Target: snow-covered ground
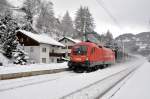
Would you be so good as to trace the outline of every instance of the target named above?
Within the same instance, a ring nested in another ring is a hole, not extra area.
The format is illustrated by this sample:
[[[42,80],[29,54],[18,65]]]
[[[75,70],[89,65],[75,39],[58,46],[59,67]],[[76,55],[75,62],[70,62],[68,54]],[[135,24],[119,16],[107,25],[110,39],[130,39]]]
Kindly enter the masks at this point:
[[[64,68],[68,68],[67,65],[67,63],[65,62],[63,63],[58,63],[44,64],[35,64],[21,65],[7,64],[7,66],[0,66],[0,74],[4,74],[15,73],[24,72],[33,71],[46,70],[57,69]]]
[[[1,53],[1,49],[0,52],[0,63],[3,63],[3,65],[7,65],[9,62],[9,60]]]
[[[18,79],[4,80],[0,81],[0,91],[3,91],[17,88],[22,87],[28,86],[30,85],[42,83],[44,82],[56,80],[64,77],[78,75],[72,72],[60,72],[62,73],[50,74],[40,75],[36,76],[24,77]]]
[[[149,78],[150,72],[150,64],[149,62],[145,62],[145,64],[138,69],[131,78],[126,81],[126,82],[120,89],[111,99],[150,99],[150,76]]]
[[[0,86],[1,86],[5,85],[6,87],[2,87],[0,91],[0,97],[3,99],[42,99],[57,99],[76,91],[86,87],[87,86],[103,79],[111,75],[121,71],[127,68],[129,68],[136,64],[140,64],[143,63],[143,60],[138,60],[140,59],[132,61],[122,64],[118,64],[102,70],[94,71],[96,72],[78,74],[74,73],[68,74],[68,76],[65,75],[67,74],[61,74],[63,75],[59,78],[52,77],[52,78],[56,80],[52,80],[51,81],[51,75],[45,75],[44,77],[40,76],[38,76],[32,77],[31,83],[32,82],[34,82],[34,84],[27,84],[30,83],[30,77],[17,79],[15,80],[3,81]],[[10,86],[9,89],[6,85],[6,83]],[[17,87],[12,87],[14,86],[18,86],[16,85],[21,84]],[[22,80],[26,79],[25,80],[25,81]],[[5,89],[6,88],[6,90],[2,90]],[[49,79],[50,79],[50,80],[46,80]],[[58,75],[60,75],[59,73]],[[20,81],[17,81],[18,80]],[[25,85],[27,86],[24,86]]]

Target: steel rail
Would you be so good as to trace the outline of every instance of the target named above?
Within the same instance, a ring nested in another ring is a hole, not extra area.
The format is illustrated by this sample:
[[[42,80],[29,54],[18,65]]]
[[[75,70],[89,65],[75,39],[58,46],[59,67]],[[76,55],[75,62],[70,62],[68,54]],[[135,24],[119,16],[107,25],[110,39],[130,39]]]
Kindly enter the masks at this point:
[[[93,99],[89,96],[90,92],[87,92],[88,89],[90,89],[90,87],[97,86],[102,83],[108,81],[106,80],[113,78],[117,80],[112,84],[108,86],[111,86],[105,89],[105,90],[101,92],[100,89],[101,91],[101,87],[95,89],[94,87],[93,90],[97,90],[98,91],[99,89],[99,92],[97,96],[94,97],[96,98],[92,98],[94,99],[97,99],[104,95],[106,93],[118,83],[124,79],[126,77],[133,72],[143,64],[144,63],[141,63],[135,66],[134,65],[130,67],[124,69],[118,72],[108,76],[94,83],[90,84],[89,85],[85,87],[75,91],[67,95],[61,97],[60,99],[76,99],[72,97],[76,96],[77,94],[79,95],[83,95],[83,97],[81,99],[84,97],[84,99],[91,99]],[[114,78],[117,76],[122,75],[120,74],[124,75],[118,79]],[[89,90],[92,91],[92,90],[93,89]],[[106,84],[105,86],[107,87]],[[80,99],[79,97],[78,99]]]

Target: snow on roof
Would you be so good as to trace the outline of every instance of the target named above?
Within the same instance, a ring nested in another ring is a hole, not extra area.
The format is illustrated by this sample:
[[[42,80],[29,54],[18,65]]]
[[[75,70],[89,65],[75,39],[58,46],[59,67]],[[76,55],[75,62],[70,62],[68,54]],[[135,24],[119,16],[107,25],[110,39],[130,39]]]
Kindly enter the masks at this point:
[[[64,47],[64,45],[59,42],[55,40],[49,36],[45,34],[34,34],[34,33],[23,30],[17,30],[22,33],[23,33],[23,34],[28,36],[40,43],[49,44],[51,45],[62,46]]]
[[[60,41],[65,38],[66,38],[74,42],[74,43],[78,43],[82,41],[81,40],[70,38],[72,37],[63,37],[63,38],[58,41]]]

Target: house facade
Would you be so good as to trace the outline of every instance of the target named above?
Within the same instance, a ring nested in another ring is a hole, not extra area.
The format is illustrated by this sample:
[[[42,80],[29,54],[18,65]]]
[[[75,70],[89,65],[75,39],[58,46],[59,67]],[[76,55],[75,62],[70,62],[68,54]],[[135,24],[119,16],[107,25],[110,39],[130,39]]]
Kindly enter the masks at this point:
[[[57,62],[57,60],[60,56],[60,54],[57,54],[59,50],[63,48],[65,46],[59,42],[58,42],[47,35],[45,34],[36,34],[26,31],[22,30],[18,30],[20,31],[17,31],[17,36],[19,43],[23,46],[24,50],[28,53],[30,62],[41,63],[50,63]]]
[[[61,49],[61,54],[62,52],[64,56],[67,57],[69,56],[71,52],[71,48],[77,43],[82,42],[80,40],[74,39],[70,37],[64,37],[60,39],[59,42],[63,44],[64,45],[66,46]]]

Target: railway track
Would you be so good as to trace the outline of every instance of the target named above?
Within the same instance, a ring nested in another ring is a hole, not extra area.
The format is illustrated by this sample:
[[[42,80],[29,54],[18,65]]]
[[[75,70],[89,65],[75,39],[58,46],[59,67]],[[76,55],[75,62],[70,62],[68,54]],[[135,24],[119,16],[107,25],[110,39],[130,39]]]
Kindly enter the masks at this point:
[[[39,72],[37,76],[28,76],[30,77],[24,76],[20,76],[23,78],[13,79],[1,80],[0,84],[1,88],[0,86],[0,92],[6,91],[8,90],[12,90],[18,88],[29,86],[37,84],[44,83],[60,79],[61,78],[63,78],[67,76],[73,76],[71,77],[76,76],[81,74],[79,73],[74,73],[70,71],[64,71],[66,70],[62,71],[58,73],[56,73],[50,74],[46,72],[46,74],[44,75],[39,75]],[[38,71],[33,71],[36,72]],[[40,79],[41,78],[43,79]]]
[[[129,68],[123,69],[123,70],[116,73],[108,76],[100,80],[85,87],[75,91],[64,96],[59,99],[102,99],[100,98],[110,90],[117,84],[125,78],[132,73],[142,65],[144,63],[141,63],[139,64],[134,65]]]
[[[43,97],[48,97],[52,99],[56,98],[61,99],[101,99],[102,95],[103,96],[111,89],[117,84],[125,78],[132,73],[142,65],[145,62],[138,59],[136,60],[133,61],[135,62],[129,62],[122,65],[121,63],[102,70],[99,70],[95,72],[87,73],[76,73],[69,71],[67,71],[59,73],[42,75],[37,76],[27,77],[17,79],[5,80],[1,80],[0,83],[0,94],[3,95],[4,99],[6,99],[10,96],[7,97],[7,93],[17,92],[17,95],[11,94],[11,98],[12,97],[26,97],[23,99],[28,99],[31,94],[33,95],[36,93],[40,93],[39,96],[33,96],[37,99],[41,99]],[[26,91],[26,93],[23,92],[26,90],[30,90],[32,87],[32,91]],[[40,90],[36,89],[40,86]],[[47,95],[44,94],[47,93],[51,93]],[[94,78],[92,77],[98,77],[96,78],[92,79]],[[6,96],[7,98],[5,98],[5,94]]]
[[[37,71],[25,72],[17,73],[0,75],[1,80],[0,83],[0,92],[10,90],[17,88],[33,85],[37,84],[44,83],[56,80],[60,78],[62,78],[68,76],[72,76],[72,77],[76,75],[79,75],[79,73],[74,73],[70,71],[69,71],[65,68],[66,69],[56,70],[58,71],[47,70]],[[17,79],[12,79],[14,78],[19,78]],[[38,80],[37,78],[38,76]],[[43,75],[44,74],[46,75]],[[41,78],[43,79],[40,79]]]

